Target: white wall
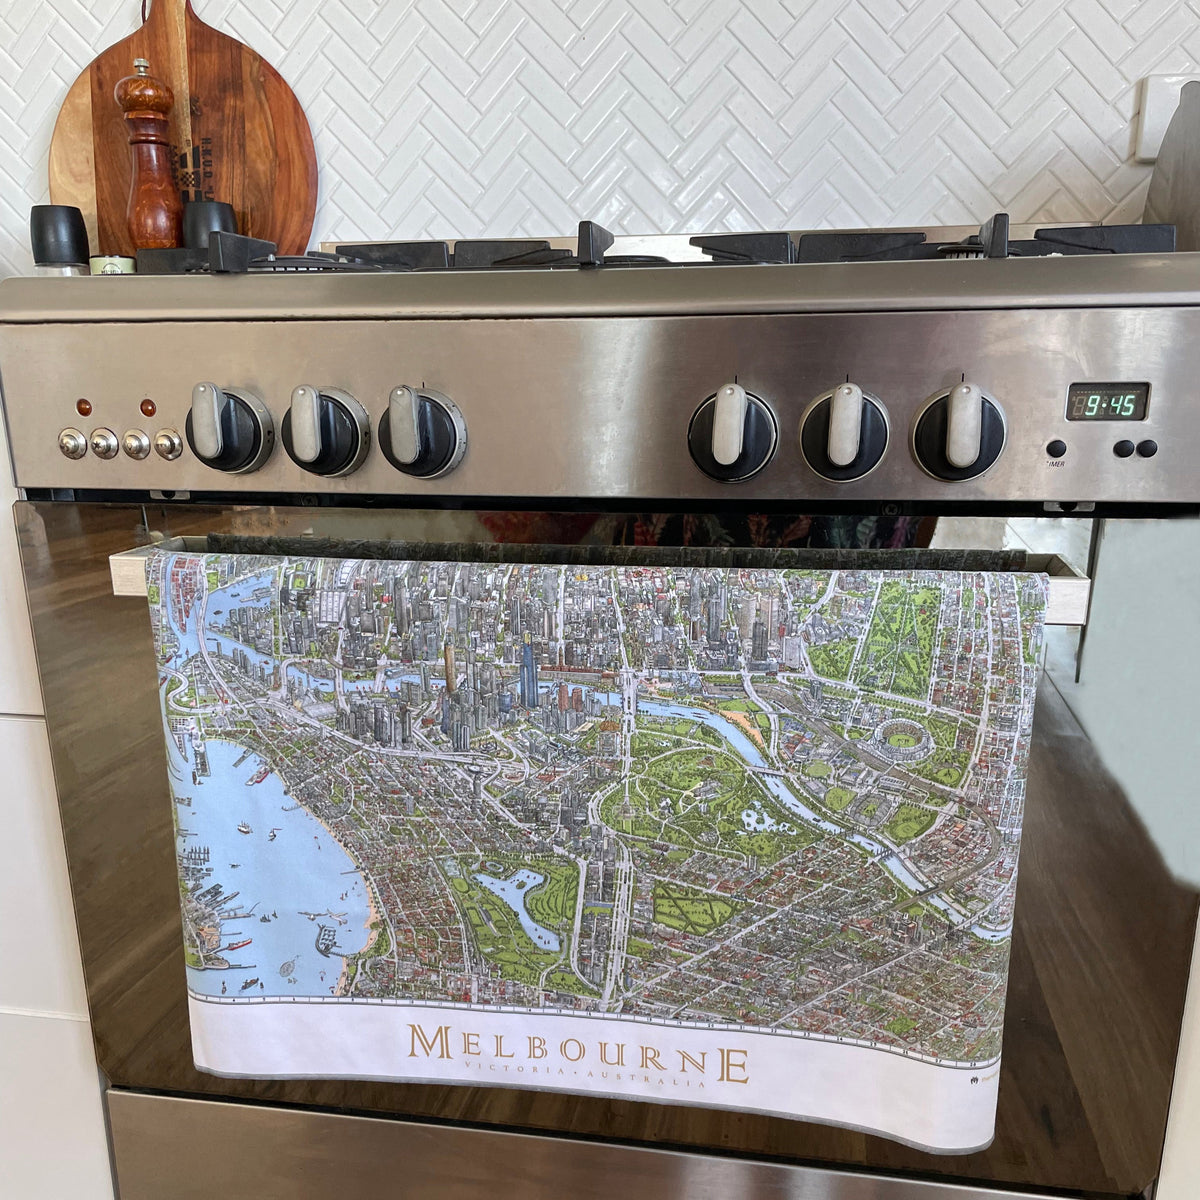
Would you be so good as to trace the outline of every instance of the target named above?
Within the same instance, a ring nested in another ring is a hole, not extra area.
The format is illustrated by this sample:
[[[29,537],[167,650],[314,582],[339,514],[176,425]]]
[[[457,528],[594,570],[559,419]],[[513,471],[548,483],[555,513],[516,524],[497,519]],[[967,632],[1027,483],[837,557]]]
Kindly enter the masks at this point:
[[[1194,70],[1200,60],[1200,21],[1195,0],[540,0],[196,0],[200,16],[266,54],[297,91],[313,126],[322,170],[318,238],[566,234],[585,215],[630,233],[751,228],[977,222],[1004,208],[1017,220],[1137,219],[1148,172],[1129,160],[1138,79],[1151,72]],[[46,199],[46,147],[64,91],[88,58],[131,31],[138,22],[138,0],[0,0],[0,269],[27,269],[27,206]]]

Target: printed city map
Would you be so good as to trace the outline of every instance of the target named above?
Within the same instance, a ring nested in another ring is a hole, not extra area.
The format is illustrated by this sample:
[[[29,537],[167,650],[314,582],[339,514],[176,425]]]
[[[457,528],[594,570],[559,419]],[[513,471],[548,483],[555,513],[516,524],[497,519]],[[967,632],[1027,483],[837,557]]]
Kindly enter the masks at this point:
[[[748,1093],[752,1048],[810,1043],[857,1053],[853,1063],[922,1064],[995,1097],[1028,753],[1042,632],[1044,579],[1028,574],[524,565],[173,553],[151,558],[148,589],[167,742],[194,1038],[226,1073],[339,1074],[338,1055],[300,1069],[307,1054],[212,1048],[237,1030],[197,1032],[197,1021],[251,1021],[317,1019],[295,1036],[324,1043],[341,1037],[330,1010],[364,1000],[391,1012],[399,1060],[378,1075],[556,1087],[770,1110],[850,1123],[936,1146],[939,1136],[875,1117],[820,1111],[820,1101]],[[671,1050],[662,1030],[690,1031],[689,1049]],[[479,1021],[490,1013],[509,1020],[510,1040]],[[550,1035],[511,1016],[555,1017]]]

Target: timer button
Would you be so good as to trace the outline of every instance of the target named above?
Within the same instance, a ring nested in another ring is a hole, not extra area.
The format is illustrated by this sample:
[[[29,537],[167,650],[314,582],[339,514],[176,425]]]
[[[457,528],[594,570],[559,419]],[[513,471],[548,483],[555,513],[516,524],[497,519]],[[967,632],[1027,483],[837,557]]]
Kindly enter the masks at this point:
[[[116,436],[111,429],[99,428],[92,431],[89,441],[93,455],[106,460],[114,458],[119,451],[119,444]]]
[[[151,453],[151,441],[145,432],[140,430],[129,430],[122,437],[122,447],[126,455],[137,460],[145,459]]]
[[[1133,441],[1124,439],[1119,441],[1114,445],[1113,450],[1114,454],[1120,458],[1127,458],[1133,455],[1135,449]]]
[[[88,447],[88,440],[82,432],[74,428],[65,428],[59,434],[58,443],[61,453],[69,459],[77,460],[82,458],[86,455]]]
[[[1136,448],[1138,455],[1144,458],[1149,458],[1154,456],[1158,450],[1157,442],[1149,438],[1138,443]]]
[[[1060,439],[1054,439],[1047,444],[1046,448],[1046,452],[1049,457],[1056,459],[1064,457],[1067,451],[1066,443]]]
[[[159,430],[154,439],[154,449],[159,456],[169,461],[179,458],[182,452],[182,440],[178,432],[173,429]]]

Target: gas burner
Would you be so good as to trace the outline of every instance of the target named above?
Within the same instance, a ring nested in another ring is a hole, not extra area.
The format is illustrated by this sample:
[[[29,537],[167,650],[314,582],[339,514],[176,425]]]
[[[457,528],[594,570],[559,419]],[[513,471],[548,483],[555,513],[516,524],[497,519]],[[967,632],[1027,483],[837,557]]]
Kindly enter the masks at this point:
[[[337,254],[388,270],[455,270],[541,268],[574,268],[719,265],[724,264],[786,264],[796,262],[794,237],[786,232],[709,235],[693,237],[689,242],[709,256],[707,260],[677,261],[657,254],[607,254],[615,239],[612,233],[595,222],[583,221],[579,224],[576,251],[551,245],[550,241],[514,239],[446,242],[399,242],[337,245]]]
[[[377,267],[338,255],[312,251],[305,255],[278,256],[276,243],[221,231],[210,233],[208,248],[181,248],[138,250],[137,269],[141,275],[280,273],[291,274],[339,271],[346,272],[377,271]]]
[[[922,232],[885,231],[847,232],[812,232],[799,235],[796,262],[807,263],[903,261],[938,259],[994,259],[1064,255],[1151,253],[1173,253],[1176,233],[1174,225],[1119,225],[1037,229],[1032,240],[1009,241],[1009,215],[1001,212],[982,225],[978,233],[954,243],[929,243]]]
[[[977,232],[955,243],[929,242],[921,231],[808,232],[792,233],[784,231],[699,235],[688,240],[708,258],[680,261],[656,255],[607,255],[615,236],[595,222],[580,221],[576,251],[551,245],[550,241],[518,239],[397,242],[337,245],[340,258],[389,271],[419,271],[542,268],[556,269],[643,266],[785,265],[813,263],[1026,257],[1093,254],[1168,253],[1175,249],[1174,225],[1121,225],[1039,229],[1029,240],[1009,240],[1009,214],[998,213]]]
[[[458,240],[453,245],[445,241],[425,241],[338,245],[338,256],[366,265],[391,271],[470,270],[490,269],[623,267],[647,265],[668,265],[671,260],[655,255],[606,255],[615,240],[611,232],[593,221],[580,221],[575,251],[551,246],[550,241],[535,239]]]

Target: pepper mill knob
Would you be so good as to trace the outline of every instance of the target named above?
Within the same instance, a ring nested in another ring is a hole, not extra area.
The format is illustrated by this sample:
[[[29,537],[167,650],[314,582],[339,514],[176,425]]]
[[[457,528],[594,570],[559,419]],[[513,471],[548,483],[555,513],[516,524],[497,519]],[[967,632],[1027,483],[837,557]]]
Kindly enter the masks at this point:
[[[174,103],[174,93],[166,83],[149,75],[149,62],[140,57],[134,61],[135,73],[120,80],[114,89],[114,97],[124,114],[131,150],[132,168],[127,216],[129,232],[135,249],[172,248],[182,244],[182,203],[175,181],[171,158],[169,116]]]

